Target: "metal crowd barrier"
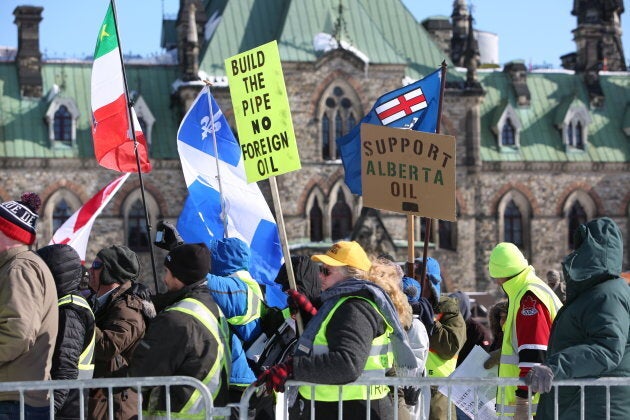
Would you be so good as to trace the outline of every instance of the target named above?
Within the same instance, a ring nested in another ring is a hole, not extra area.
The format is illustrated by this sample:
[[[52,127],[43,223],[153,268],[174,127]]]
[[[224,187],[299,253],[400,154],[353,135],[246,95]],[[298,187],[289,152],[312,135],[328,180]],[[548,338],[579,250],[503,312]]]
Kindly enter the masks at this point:
[[[64,389],[78,389],[82,391],[94,388],[106,389],[109,403],[113,400],[113,388],[132,388],[138,393],[138,419],[151,418],[151,416],[143,416],[142,409],[142,390],[158,386],[165,387],[166,403],[166,419],[171,419],[171,410],[170,387],[181,385],[192,387],[199,391],[205,410],[205,419],[211,419],[215,416],[230,416],[231,407],[214,407],[211,393],[203,383],[195,378],[183,376],[173,376],[169,377],[117,378],[107,378],[76,380],[23,381],[19,382],[6,382],[0,383],[0,393],[7,392],[19,392],[20,420],[25,420],[24,403],[25,391],[48,391],[50,397],[53,390]],[[80,400],[80,420],[88,419],[88,415],[85,411],[85,399],[84,392],[79,392]],[[49,418],[54,420],[54,398],[49,398]],[[114,419],[113,404],[108,403],[108,418]]]
[[[472,388],[474,402],[473,419],[489,417],[481,417],[478,410],[479,390],[487,387],[510,386],[523,385],[523,380],[516,378],[443,378],[387,377],[383,379],[375,378],[355,381],[350,385],[384,385],[392,387],[393,395],[398,395],[399,388],[408,387],[419,387],[426,390],[433,386],[442,386],[447,387],[448,399],[451,403],[451,394],[453,387],[459,387],[463,386]],[[605,419],[610,420],[610,387],[621,386],[630,386],[630,377],[616,378],[609,378],[561,380],[554,381],[551,392],[555,393],[554,419],[558,420],[563,413],[558,413],[558,387],[570,386],[579,387],[581,400],[580,415],[580,420],[586,420],[585,415],[585,387],[604,387],[606,391]],[[285,394],[281,394],[282,400],[277,407],[276,419],[286,419],[288,406],[286,396],[297,391],[296,386],[309,386],[313,387],[318,384],[289,380],[286,384]],[[239,420],[247,420],[247,409],[250,399],[259,389],[252,385],[246,389],[239,404]],[[341,400],[341,393],[342,387],[338,386],[340,395],[339,402],[339,420],[343,420],[343,412]],[[393,401],[394,419],[398,419],[399,409],[397,401]],[[311,401],[310,409],[311,420],[315,419],[315,403]],[[447,420],[457,420],[449,409]],[[369,420],[371,416],[368,407],[365,418]],[[532,395],[530,390],[528,394],[528,401],[531,402]],[[368,402],[369,400],[369,387],[368,389]],[[429,400],[423,403],[429,404]],[[530,418],[532,413],[530,408]]]

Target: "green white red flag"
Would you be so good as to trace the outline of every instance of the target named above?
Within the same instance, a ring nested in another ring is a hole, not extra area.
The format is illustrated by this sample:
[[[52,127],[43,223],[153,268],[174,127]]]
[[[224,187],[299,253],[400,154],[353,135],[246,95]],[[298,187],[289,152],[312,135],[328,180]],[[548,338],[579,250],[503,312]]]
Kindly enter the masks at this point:
[[[111,1],[105,18],[99,32],[94,55],[91,84],[91,103],[93,115],[93,123],[92,130],[95,155],[98,162],[101,166],[121,172],[138,172],[135,150],[129,117],[127,93],[125,87],[121,57],[112,4]],[[146,141],[132,107],[131,112],[134,123],[140,167],[142,172],[151,172],[151,166],[148,156]]]

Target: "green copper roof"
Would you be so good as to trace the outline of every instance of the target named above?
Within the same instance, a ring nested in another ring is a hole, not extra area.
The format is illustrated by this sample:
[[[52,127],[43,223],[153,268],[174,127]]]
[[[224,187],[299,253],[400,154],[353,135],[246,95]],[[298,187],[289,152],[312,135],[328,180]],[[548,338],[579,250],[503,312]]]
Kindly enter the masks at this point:
[[[626,162],[630,160],[630,143],[623,130],[623,120],[625,109],[630,100],[630,78],[626,75],[600,75],[600,82],[605,98],[604,105],[600,108],[590,108],[588,93],[580,76],[563,72],[553,73],[527,73],[527,85],[531,94],[531,104],[526,107],[518,107],[509,76],[502,72],[480,73],[480,80],[486,93],[481,106],[481,161],[584,161],[607,162]],[[562,139],[562,133],[558,125],[570,107],[582,105],[588,110],[592,121],[588,126],[587,146],[585,151],[575,151],[567,152]],[[513,108],[521,122],[520,149],[499,150],[497,136],[490,129],[498,121],[498,116],[509,102]]]
[[[92,62],[65,62],[43,63],[42,68],[43,88],[44,96],[40,98],[24,98],[20,96],[16,62],[1,62],[0,70],[0,156],[5,157],[36,158],[94,158],[90,122],[90,87]],[[125,65],[129,90],[139,91],[156,120],[152,133],[150,154],[151,158],[177,158],[176,133],[179,123],[179,115],[170,108],[170,85],[177,77],[177,68],[172,66]],[[56,145],[51,147],[45,115],[50,105],[48,94],[54,84],[60,87],[57,97],[74,99],[80,114],[77,121],[75,146]]]

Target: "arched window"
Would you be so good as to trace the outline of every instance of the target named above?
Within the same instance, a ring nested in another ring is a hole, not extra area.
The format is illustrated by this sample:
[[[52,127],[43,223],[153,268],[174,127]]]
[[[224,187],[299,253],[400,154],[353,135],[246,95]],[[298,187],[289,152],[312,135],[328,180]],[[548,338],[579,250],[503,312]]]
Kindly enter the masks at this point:
[[[575,249],[574,233],[578,227],[582,224],[587,222],[587,216],[586,212],[582,206],[579,201],[575,201],[569,212],[568,217],[568,244],[570,249]]]
[[[331,152],[330,129],[330,121],[328,115],[324,114],[322,118],[322,158],[325,160],[331,160]]]
[[[309,214],[310,226],[310,241],[314,242],[318,242],[323,241],[324,237],[323,230],[323,213],[319,205],[317,196],[315,197]]]
[[[72,116],[68,109],[65,105],[61,105],[57,110],[54,115],[54,139],[58,141],[68,142],[72,142]]]
[[[439,248],[449,250],[456,250],[454,238],[454,223],[444,220],[439,220],[438,225],[438,232]]]
[[[53,233],[56,232],[59,227],[63,225],[68,218],[72,215],[73,211],[68,204],[65,199],[62,198],[55,206],[53,210],[52,217],[52,225]]]
[[[515,129],[510,119],[508,118],[503,126],[502,131],[502,135],[501,137],[503,146],[513,146],[516,144],[515,137]]]
[[[356,126],[356,115],[360,114],[360,109],[357,107],[360,102],[354,90],[344,80],[338,80],[329,86],[322,96],[319,116],[321,123],[322,158],[325,160],[336,160],[340,158],[340,153],[336,147],[336,139],[346,134]]]
[[[140,252],[149,250],[149,242],[147,234],[147,229],[143,206],[141,200],[136,200],[130,208],[127,219],[128,228],[127,231],[127,241],[129,248],[136,252]]]
[[[503,217],[504,219],[504,241],[511,242],[520,248],[522,248],[524,244],[523,239],[523,229],[521,212],[513,200],[510,200],[505,209]]]
[[[578,121],[575,128],[575,147],[579,149],[584,149],[583,130],[582,125],[580,121]]]
[[[352,213],[351,209],[346,202],[343,190],[340,188],[337,194],[337,199],[331,211],[331,239],[335,241],[348,238],[352,231]]]

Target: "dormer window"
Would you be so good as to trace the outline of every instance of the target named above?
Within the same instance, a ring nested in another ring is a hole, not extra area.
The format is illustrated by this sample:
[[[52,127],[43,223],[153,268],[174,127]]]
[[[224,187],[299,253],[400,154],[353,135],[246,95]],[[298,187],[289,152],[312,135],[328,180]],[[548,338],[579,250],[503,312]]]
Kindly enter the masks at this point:
[[[497,137],[499,150],[503,152],[513,151],[520,147],[520,137],[521,125],[520,120],[514,108],[509,104],[502,104],[497,108],[494,119],[494,123],[492,124],[491,128]]]
[[[76,137],[76,131],[77,121],[80,115],[77,105],[73,99],[56,96],[52,99],[45,115],[45,120],[48,125],[49,139],[51,146],[71,147],[75,145]]]
[[[155,118],[152,113],[147,104],[141,95],[134,91],[130,93],[133,103],[133,107],[136,113],[137,118],[147,143],[149,150],[151,150],[152,136],[152,129],[155,122]]]
[[[582,101],[578,99],[570,98],[563,103],[558,110],[558,114],[556,118],[556,125],[562,132],[562,137],[566,152],[580,152],[586,150],[588,142],[588,126],[591,122],[591,117],[589,111]]]

